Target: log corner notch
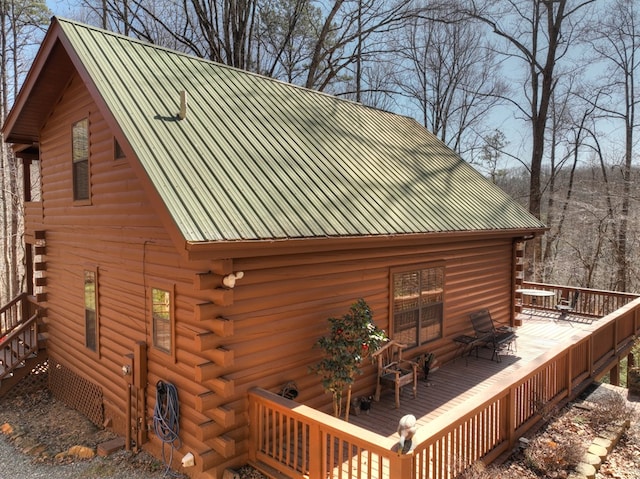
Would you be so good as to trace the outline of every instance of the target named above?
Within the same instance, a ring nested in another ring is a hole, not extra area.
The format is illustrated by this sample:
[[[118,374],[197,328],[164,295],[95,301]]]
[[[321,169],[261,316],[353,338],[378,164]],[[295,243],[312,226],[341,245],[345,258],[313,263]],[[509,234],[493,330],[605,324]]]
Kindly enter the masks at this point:
[[[231,290],[235,287],[236,282],[244,277],[244,272],[240,271],[233,272],[223,275],[217,274],[211,271],[204,273],[198,273],[195,275],[194,288],[199,291],[222,289],[227,290]]]
[[[244,277],[244,272],[240,271],[233,271],[233,264],[231,260],[218,260],[212,264],[211,270],[203,273],[196,273],[194,280],[194,289],[197,291],[206,291],[211,293],[211,300],[215,305],[222,306],[229,306],[233,304],[233,289],[236,285],[236,282]]]

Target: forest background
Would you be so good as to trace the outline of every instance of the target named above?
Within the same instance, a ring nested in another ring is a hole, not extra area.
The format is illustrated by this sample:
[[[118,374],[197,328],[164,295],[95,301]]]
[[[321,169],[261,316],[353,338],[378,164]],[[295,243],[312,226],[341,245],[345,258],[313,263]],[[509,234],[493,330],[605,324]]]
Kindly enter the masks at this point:
[[[81,0],[37,2],[26,0],[0,0],[0,78],[1,102],[0,119],[3,123],[54,13],[169,48],[414,118],[547,224],[548,234],[527,243],[526,279],[589,288],[640,293],[640,259],[637,254],[640,229],[638,218],[637,119],[634,111],[640,100],[637,89],[640,78],[640,7],[635,0],[319,0]],[[0,192],[0,305],[24,290],[22,226],[22,169],[2,137]]]

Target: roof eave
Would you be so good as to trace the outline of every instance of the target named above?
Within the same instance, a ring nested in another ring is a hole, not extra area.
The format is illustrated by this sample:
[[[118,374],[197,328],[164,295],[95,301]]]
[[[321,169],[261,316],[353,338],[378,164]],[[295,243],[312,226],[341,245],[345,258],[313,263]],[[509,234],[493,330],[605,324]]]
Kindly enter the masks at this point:
[[[34,131],[27,135],[23,134],[14,135],[13,131],[24,110],[28,107],[37,81],[42,75],[46,63],[49,58],[59,36],[60,28],[54,16],[51,21],[51,25],[47,31],[34,60],[31,67],[15,100],[13,106],[9,112],[2,127],[2,132],[7,142],[27,145],[38,140],[38,131]]]
[[[538,228],[523,228],[487,230],[435,232],[426,233],[381,235],[303,238],[218,241],[185,242],[186,255],[189,260],[203,260],[255,256],[257,250],[263,256],[286,254],[313,250],[319,252],[324,251],[358,249],[362,248],[383,246],[392,243],[400,247],[405,243],[446,241],[452,238],[508,237],[526,241],[545,233],[550,228],[546,227]]]

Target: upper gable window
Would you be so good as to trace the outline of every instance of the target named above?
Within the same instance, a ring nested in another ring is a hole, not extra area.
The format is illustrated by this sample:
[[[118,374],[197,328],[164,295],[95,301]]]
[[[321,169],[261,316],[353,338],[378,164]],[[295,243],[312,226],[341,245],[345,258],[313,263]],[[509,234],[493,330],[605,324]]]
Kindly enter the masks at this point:
[[[89,200],[90,196],[89,150],[89,123],[87,117],[73,124],[72,131],[73,191],[73,197],[74,201],[82,201]]]
[[[444,296],[444,266],[440,265],[418,267],[392,273],[392,335],[393,339],[405,344],[409,347],[416,347],[441,337],[442,331]]]
[[[114,160],[122,160],[126,158],[126,155],[124,151],[117,140],[115,138],[114,140]]]

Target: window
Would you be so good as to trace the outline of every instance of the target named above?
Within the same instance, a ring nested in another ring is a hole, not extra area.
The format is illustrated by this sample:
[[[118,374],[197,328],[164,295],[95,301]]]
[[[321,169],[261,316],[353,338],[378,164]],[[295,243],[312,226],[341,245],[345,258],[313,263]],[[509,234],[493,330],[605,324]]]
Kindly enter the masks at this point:
[[[89,200],[90,190],[89,159],[89,140],[88,119],[85,118],[73,124],[72,129],[72,151],[73,173],[73,197],[75,201],[80,201]]]
[[[393,302],[392,309],[392,335],[394,339],[410,347],[416,347],[441,337],[442,331],[444,279],[444,266],[433,266],[392,273]]]
[[[119,143],[115,138],[114,140],[114,160],[121,160],[126,158],[126,156],[122,148]]]
[[[164,352],[172,354],[172,295],[170,291],[156,288],[152,288],[151,292],[152,310],[152,320],[153,342],[154,347]]]
[[[84,292],[85,314],[85,346],[92,351],[98,352],[98,304],[97,300],[98,296],[97,285],[97,270],[84,270]]]

